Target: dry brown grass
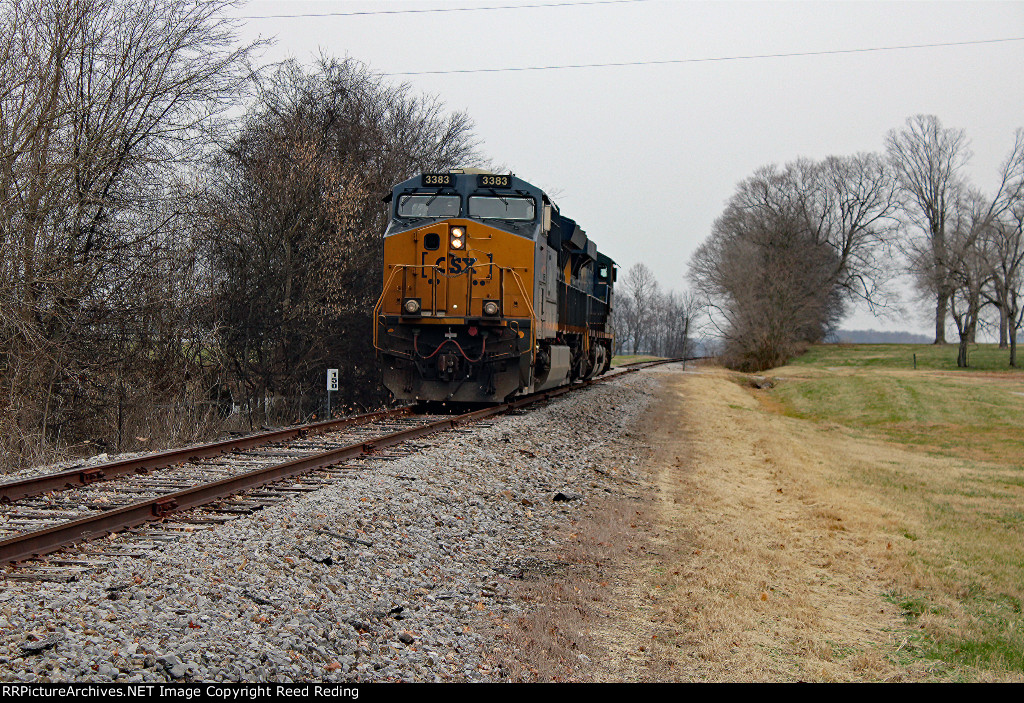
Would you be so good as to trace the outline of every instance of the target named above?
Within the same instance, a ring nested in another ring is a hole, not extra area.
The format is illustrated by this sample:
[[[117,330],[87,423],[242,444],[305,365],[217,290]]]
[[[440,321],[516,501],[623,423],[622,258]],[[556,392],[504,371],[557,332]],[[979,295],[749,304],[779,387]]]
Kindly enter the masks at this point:
[[[647,548],[646,542],[635,535],[646,527],[637,520],[637,501],[626,498],[614,497],[594,502],[587,514],[552,535],[559,546],[539,559],[526,563],[520,575],[511,582],[510,595],[523,606],[524,612],[519,616],[495,618],[494,623],[504,645],[494,658],[507,677],[516,681],[589,681],[595,662],[607,653],[591,634],[615,608],[616,590],[614,584],[620,564],[635,561]]]
[[[629,589],[634,608],[650,625],[650,636],[630,637],[639,628],[610,628],[604,636],[618,656],[610,658],[607,679],[640,680],[774,681],[793,680],[846,681],[918,678],[923,672],[903,670],[886,656],[898,646],[899,612],[881,597],[891,581],[885,572],[897,557],[879,527],[886,519],[878,510],[851,500],[823,482],[820,468],[835,455],[832,437],[801,436],[794,421],[761,412],[757,399],[720,373],[674,379],[666,385],[658,411],[650,416],[647,431],[654,449],[649,465],[659,491],[652,509],[659,560],[648,560],[642,582]],[[636,658],[641,645],[647,656]]]
[[[929,659],[919,645],[923,632],[960,628],[968,638],[972,620],[957,601],[957,575],[934,568],[920,556],[941,554],[947,545],[930,528],[917,493],[887,486],[889,470],[898,472],[898,481],[931,488],[937,479],[949,483],[951,496],[966,516],[979,509],[978,498],[951,490],[970,482],[973,469],[960,458],[935,456],[835,424],[785,417],[769,394],[732,381],[724,370],[697,375],[664,373],[662,395],[645,419],[644,434],[652,449],[647,465],[650,486],[624,486],[645,499],[591,503],[592,515],[562,537],[563,553],[548,556],[559,565],[552,574],[537,573],[523,582],[523,593],[539,606],[508,625],[508,640],[524,654],[521,678],[529,680],[644,681],[860,681],[1021,680],[1019,675]],[[939,607],[908,624],[897,596],[928,588]]]

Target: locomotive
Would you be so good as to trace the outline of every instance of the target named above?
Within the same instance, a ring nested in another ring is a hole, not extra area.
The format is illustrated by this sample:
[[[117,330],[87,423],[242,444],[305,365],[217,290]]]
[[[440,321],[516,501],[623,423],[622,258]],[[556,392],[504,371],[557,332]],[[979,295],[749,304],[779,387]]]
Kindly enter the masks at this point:
[[[386,198],[390,220],[383,237],[383,289],[374,311],[374,344],[382,367],[384,384],[399,400],[494,404],[515,395],[532,393],[603,374],[611,365],[613,337],[610,326],[616,266],[543,191],[511,174],[497,174],[475,169],[460,169],[445,173],[425,173],[397,184]]]

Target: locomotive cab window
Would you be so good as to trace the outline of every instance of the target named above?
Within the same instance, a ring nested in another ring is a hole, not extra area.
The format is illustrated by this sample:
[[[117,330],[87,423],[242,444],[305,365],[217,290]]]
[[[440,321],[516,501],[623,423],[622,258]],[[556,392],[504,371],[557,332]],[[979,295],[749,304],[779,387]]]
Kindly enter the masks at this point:
[[[459,195],[441,195],[424,193],[426,194],[407,194],[399,197],[397,212],[399,217],[457,217],[461,210],[461,200]]]
[[[532,221],[535,217],[535,202],[533,198],[510,196],[469,196],[469,216],[480,219],[500,219],[524,221]]]

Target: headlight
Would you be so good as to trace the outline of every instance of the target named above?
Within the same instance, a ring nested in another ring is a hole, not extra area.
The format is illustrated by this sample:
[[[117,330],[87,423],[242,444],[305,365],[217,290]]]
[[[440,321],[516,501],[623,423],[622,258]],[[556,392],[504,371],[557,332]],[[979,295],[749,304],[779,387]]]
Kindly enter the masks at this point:
[[[495,301],[485,301],[482,308],[484,314],[490,316],[494,316],[498,315],[500,309],[499,304]]]
[[[464,227],[460,226],[453,226],[450,230],[450,245],[452,249],[460,250],[464,248],[465,244],[465,238],[466,232]]]
[[[411,298],[406,300],[403,304],[403,308],[406,313],[410,315],[414,315],[420,312],[420,303],[419,299]]]

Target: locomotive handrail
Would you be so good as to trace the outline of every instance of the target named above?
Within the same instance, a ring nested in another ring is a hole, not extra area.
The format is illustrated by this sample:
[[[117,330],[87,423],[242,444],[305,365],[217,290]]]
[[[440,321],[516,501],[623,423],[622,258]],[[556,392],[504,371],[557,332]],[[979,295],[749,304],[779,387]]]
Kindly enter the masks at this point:
[[[401,265],[393,265],[394,267],[390,276],[384,286],[377,302],[374,308],[373,317],[374,318],[372,339],[375,350],[381,350],[378,344],[379,330],[379,310],[383,303],[385,295],[387,294],[391,283],[398,271]]]
[[[525,294],[525,287],[515,270],[512,267],[510,270],[520,290],[522,296],[527,305],[530,314],[531,326],[531,338],[530,342],[531,358],[531,365],[535,363],[537,326],[537,321],[530,297]],[[494,265],[492,261],[489,265]]]

